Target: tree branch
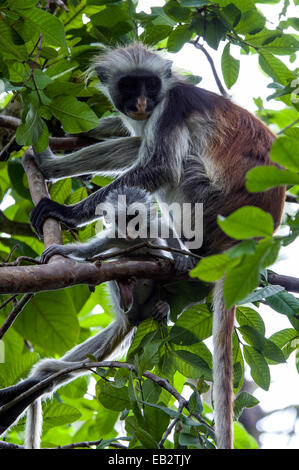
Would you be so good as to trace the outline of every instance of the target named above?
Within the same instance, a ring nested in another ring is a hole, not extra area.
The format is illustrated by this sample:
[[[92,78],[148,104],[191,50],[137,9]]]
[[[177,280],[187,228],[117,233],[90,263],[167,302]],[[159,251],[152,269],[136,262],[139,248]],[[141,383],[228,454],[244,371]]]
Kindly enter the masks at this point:
[[[98,140],[89,137],[81,136],[73,135],[75,136],[57,137],[49,137],[49,145],[52,151],[54,152],[67,150],[69,152],[98,142]],[[0,127],[15,131],[21,125],[22,121],[18,118],[11,116],[4,115],[0,115]]]
[[[11,312],[8,316],[3,324],[0,328],[0,340],[1,340],[6,332],[12,325],[25,306],[31,299],[33,296],[33,294],[25,294],[22,298],[15,306]]]
[[[215,65],[212,58],[208,52],[204,47],[203,45],[199,44],[198,39],[193,41],[191,40],[188,42],[193,45],[194,45],[194,47],[202,51],[206,57],[211,67],[213,75],[215,79],[217,85],[220,92],[224,97],[228,97],[229,96],[227,92],[222,84],[217,72],[216,69]]]
[[[279,285],[283,287],[288,291],[294,292],[295,293],[299,293],[299,278],[293,277],[291,276],[281,275],[271,271],[268,271],[268,275],[267,279],[269,283],[275,285]]]

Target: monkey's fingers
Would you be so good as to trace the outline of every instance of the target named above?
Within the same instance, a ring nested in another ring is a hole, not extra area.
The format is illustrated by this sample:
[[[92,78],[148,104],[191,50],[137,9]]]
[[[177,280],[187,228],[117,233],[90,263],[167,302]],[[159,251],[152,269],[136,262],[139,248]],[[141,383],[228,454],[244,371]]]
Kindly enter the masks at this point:
[[[58,254],[58,255],[62,255],[64,256],[63,250],[63,246],[59,245],[53,244],[43,252],[40,259],[41,263],[45,264],[49,261],[51,257]]]
[[[67,213],[69,208],[47,198],[42,198],[36,206],[31,213],[30,217],[30,221],[32,226],[37,234],[37,235],[41,240],[43,237],[43,225],[46,219],[50,217],[55,219],[64,223],[67,217]]]
[[[189,266],[189,257],[186,256],[182,254],[180,254],[176,256],[174,262],[174,268],[175,270],[178,274],[186,272],[190,269]]]
[[[169,316],[170,310],[169,304],[165,301],[159,300],[155,305],[153,308],[152,313],[152,314],[154,318],[157,322],[162,323],[167,321]]]

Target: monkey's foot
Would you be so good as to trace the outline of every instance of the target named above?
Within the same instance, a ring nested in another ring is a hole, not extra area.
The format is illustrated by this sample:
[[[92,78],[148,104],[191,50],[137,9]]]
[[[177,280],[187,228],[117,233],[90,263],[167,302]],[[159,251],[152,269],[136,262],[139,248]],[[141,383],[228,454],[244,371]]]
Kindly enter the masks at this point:
[[[170,310],[169,304],[165,301],[159,300],[155,305],[153,308],[152,313],[153,316],[156,321],[160,323],[165,322],[167,321],[169,316]]]

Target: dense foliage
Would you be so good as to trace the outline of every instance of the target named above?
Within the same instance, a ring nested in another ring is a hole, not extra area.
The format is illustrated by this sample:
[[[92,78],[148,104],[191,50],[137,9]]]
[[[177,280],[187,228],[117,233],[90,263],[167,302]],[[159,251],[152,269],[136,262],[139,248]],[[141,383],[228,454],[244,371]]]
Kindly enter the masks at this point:
[[[295,32],[299,30],[299,19],[287,16],[290,0],[214,0],[170,0],[162,7],[153,7],[150,14],[136,11],[138,0],[70,0],[63,2],[40,0],[0,0],[0,104],[1,114],[19,116],[22,121],[16,132],[0,129],[3,151],[15,140],[22,149],[10,153],[9,160],[0,162],[0,201],[8,192],[16,202],[0,213],[0,256],[5,260],[13,246],[18,245],[10,261],[22,255],[38,258],[44,247],[29,230],[28,218],[33,206],[20,158],[26,146],[31,145],[39,152],[47,148],[49,135],[62,136],[66,133],[78,133],[95,128],[100,118],[114,112],[107,100],[98,90],[96,77],[88,76],[88,87],[82,78],[91,57],[103,46],[141,40],[153,47],[176,53],[189,41],[222,51],[222,76],[228,90],[237,82],[241,62],[231,55],[230,45],[237,45],[245,56],[258,53],[260,69],[253,73],[265,73],[271,80],[267,104],[256,98],[257,115],[279,134],[270,154],[284,169],[258,167],[248,173],[247,188],[254,192],[285,183],[294,197],[299,195],[299,160],[298,91],[299,83],[294,65],[296,51],[299,43]],[[286,229],[273,237],[273,221],[270,215],[255,208],[245,207],[219,222],[221,229],[241,242],[225,253],[203,259],[191,274],[205,282],[200,290],[191,282],[169,282],[161,288],[161,296],[170,301],[173,326],[158,329],[153,319],[140,324],[127,357],[138,368],[137,376],[125,368],[98,370],[96,389],[88,388],[91,376],[84,376],[59,390],[51,400],[44,403],[43,448],[75,442],[101,440],[101,449],[116,441],[133,448],[157,448],[171,421],[176,420],[173,437],[166,439],[164,446],[168,448],[213,448],[212,410],[200,397],[211,388],[212,370],[212,355],[204,341],[211,336],[212,315],[210,298],[178,315],[187,299],[197,302],[208,295],[209,284],[226,274],[225,295],[227,306],[237,304],[237,324],[234,335],[234,383],[236,420],[244,407],[254,407],[258,402],[253,396],[240,391],[243,383],[245,362],[249,365],[252,378],[259,387],[268,390],[270,385],[270,366],[285,362],[293,351],[298,350],[299,321],[295,316],[299,311],[299,301],[283,288],[269,284],[267,268],[275,262],[281,247],[292,243],[299,234],[299,212],[286,213],[283,222]],[[104,284],[91,293],[85,285],[54,292],[36,294],[3,338],[5,345],[5,363],[0,364],[0,387],[6,387],[25,377],[33,364],[41,357],[52,356],[57,358],[70,348],[111,322],[112,315]],[[108,183],[104,177],[65,179],[50,185],[51,198],[63,204],[73,204],[84,198],[93,190]],[[288,318],[291,326],[266,338],[264,322],[258,310],[261,301]],[[148,369],[165,378],[180,394],[187,381],[190,394],[188,411],[177,406],[175,397],[141,374]],[[237,421],[235,427],[235,448],[257,448],[256,442]],[[269,22],[259,9],[260,4],[279,4],[281,8],[279,25]],[[24,417],[7,436],[7,441],[23,444]],[[77,230],[76,236],[81,242],[94,235],[94,225]],[[272,99],[284,103],[280,111],[270,109]],[[10,311],[10,304],[0,310],[1,324]],[[73,234],[65,230],[63,236],[65,243],[74,240]],[[201,77],[190,76],[190,80],[197,84]],[[194,47],[194,57],[202,53]],[[289,58],[289,66],[279,57]],[[115,424],[120,417],[120,423],[115,431]]]

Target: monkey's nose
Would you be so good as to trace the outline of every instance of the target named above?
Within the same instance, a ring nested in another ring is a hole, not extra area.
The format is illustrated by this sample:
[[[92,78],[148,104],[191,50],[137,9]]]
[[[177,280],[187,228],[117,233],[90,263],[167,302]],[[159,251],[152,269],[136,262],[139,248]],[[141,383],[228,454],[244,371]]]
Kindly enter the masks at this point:
[[[141,96],[142,97],[138,97],[137,100],[136,104],[137,110],[138,112],[142,112],[142,113],[146,112],[147,106],[147,99],[145,97]]]

